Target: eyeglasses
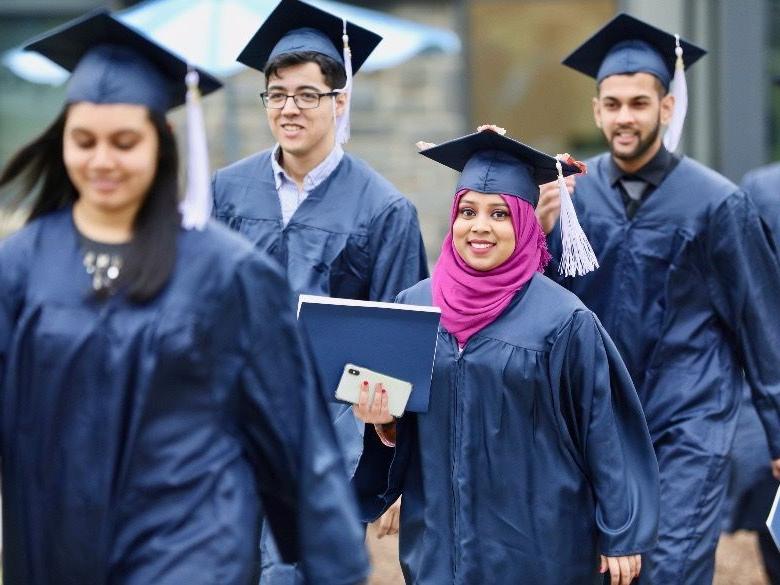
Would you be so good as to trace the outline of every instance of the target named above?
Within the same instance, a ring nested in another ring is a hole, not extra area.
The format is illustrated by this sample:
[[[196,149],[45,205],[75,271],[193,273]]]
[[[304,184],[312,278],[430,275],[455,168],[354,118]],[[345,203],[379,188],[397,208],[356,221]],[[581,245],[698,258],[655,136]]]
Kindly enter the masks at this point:
[[[265,108],[270,109],[284,109],[288,99],[292,98],[297,108],[302,110],[307,109],[316,109],[320,104],[321,97],[331,97],[335,96],[340,92],[334,91],[325,93],[311,92],[303,92],[291,95],[280,92],[273,91],[271,92],[262,92],[260,95]]]

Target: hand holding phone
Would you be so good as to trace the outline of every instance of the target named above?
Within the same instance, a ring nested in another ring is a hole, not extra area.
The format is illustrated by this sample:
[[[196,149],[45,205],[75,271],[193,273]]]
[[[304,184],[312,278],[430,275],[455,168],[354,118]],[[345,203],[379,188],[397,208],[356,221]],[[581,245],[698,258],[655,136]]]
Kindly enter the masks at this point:
[[[361,384],[365,381],[369,386],[369,405],[373,400],[377,384],[381,384],[386,389],[388,397],[388,407],[391,414],[396,417],[402,416],[413,386],[408,382],[349,363],[345,366],[335,394],[337,399],[356,404],[359,400]]]

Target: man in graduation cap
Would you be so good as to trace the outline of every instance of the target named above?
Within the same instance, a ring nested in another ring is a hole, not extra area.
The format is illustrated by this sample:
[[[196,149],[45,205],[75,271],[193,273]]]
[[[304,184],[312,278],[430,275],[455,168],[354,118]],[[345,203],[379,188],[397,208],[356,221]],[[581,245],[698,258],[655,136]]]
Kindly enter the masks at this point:
[[[353,71],[357,72],[382,38],[374,33],[298,0],[282,0],[240,54],[237,60],[264,73],[267,87],[260,95],[276,145],[216,172],[213,184],[216,217],[251,240],[259,248],[271,252],[287,269],[288,279],[295,292],[347,298],[390,301],[401,290],[427,276],[427,265],[415,207],[371,167],[342,149],[349,136],[349,105]]]
[[[294,292],[364,300],[392,301],[397,293],[429,275],[416,209],[396,188],[360,159],[344,152],[342,145],[349,139],[349,106],[352,78],[381,40],[379,35],[298,0],[282,0],[240,54],[237,61],[264,73],[266,88],[260,95],[276,145],[216,172],[213,182],[214,216],[278,259],[286,269],[288,281]],[[362,448],[362,428],[346,408],[334,404],[336,424],[350,472],[355,467]],[[272,564],[263,570],[263,582],[290,582],[295,577],[290,566]],[[267,545],[264,563],[274,556],[273,546],[265,539]]]
[[[728,477],[728,455],[735,429],[744,372],[768,438],[775,467],[780,465],[780,300],[780,269],[754,204],[736,185],[690,158],[673,154],[682,126],[686,96],[683,68],[700,58],[705,51],[634,18],[621,13],[564,60],[564,64],[595,78],[598,85],[593,104],[595,121],[608,142],[609,151],[588,162],[589,173],[576,181],[574,201],[581,224],[589,237],[601,268],[566,285],[597,313],[622,354],[642,401],[658,459],[661,482],[661,512],[658,545],[648,558],[641,581],[660,585],[710,583],[714,572],[714,554],[720,530],[720,513]],[[551,230],[557,216],[557,186],[545,186],[537,215],[547,231]],[[551,235],[551,247],[561,249],[558,228]]]

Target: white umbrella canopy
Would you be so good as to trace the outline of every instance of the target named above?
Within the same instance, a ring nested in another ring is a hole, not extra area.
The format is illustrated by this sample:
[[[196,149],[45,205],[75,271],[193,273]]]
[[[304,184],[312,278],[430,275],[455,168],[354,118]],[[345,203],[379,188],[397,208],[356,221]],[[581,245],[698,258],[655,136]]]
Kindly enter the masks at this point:
[[[234,59],[277,4],[277,0],[148,0],[133,7],[113,14],[121,21],[138,29],[190,62],[218,76],[230,76],[246,68]],[[456,34],[450,31],[391,16],[381,12],[328,0],[307,0],[311,4],[373,31],[382,36],[383,40],[361,68],[363,72],[393,67],[420,53],[429,51],[458,52],[462,46]],[[20,77],[36,83],[62,84],[69,74],[40,55],[16,48],[6,53],[3,58],[4,64]]]

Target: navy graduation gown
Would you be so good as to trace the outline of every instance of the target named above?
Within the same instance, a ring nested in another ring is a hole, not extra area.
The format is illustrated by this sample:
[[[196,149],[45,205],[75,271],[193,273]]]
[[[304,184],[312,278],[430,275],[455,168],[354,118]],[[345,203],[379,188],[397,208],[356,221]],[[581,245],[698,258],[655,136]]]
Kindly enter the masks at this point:
[[[775,246],[775,251],[780,250],[780,163],[774,163],[751,171],[745,175],[741,184],[742,189],[747,192],[757,207],[762,218],[770,229]]]
[[[733,465],[729,489],[728,530],[737,530],[741,529],[766,531],[765,521],[779,483],[773,478],[768,463],[770,456],[766,438],[760,427],[759,421],[748,392],[744,392],[732,453]],[[745,175],[741,185],[755,203],[763,220],[771,230],[776,252],[780,243],[780,163],[757,168]],[[780,327],[780,320],[776,320],[777,327]],[[775,550],[775,557],[780,557]]]
[[[215,172],[213,183],[215,217],[246,237],[258,248],[276,257],[287,270],[287,277],[293,292],[363,300],[390,301],[401,291],[427,276],[427,263],[415,208],[391,184],[358,158],[346,153],[337,167],[325,181],[312,191],[295,212],[287,226],[283,226],[279,199],[274,180],[269,149]]]
[[[617,556],[643,552],[654,546],[658,513],[658,479],[657,466],[641,407],[629,376],[615,348],[596,318],[572,295],[542,275],[536,275],[499,318],[472,337],[460,354],[453,336],[440,329],[432,380],[429,412],[417,415],[408,413],[398,421],[396,449],[381,446],[372,430],[366,432],[366,447],[354,480],[365,521],[375,519],[402,492],[400,554],[406,582],[421,585],[496,583],[579,585],[602,582],[598,572],[599,554]],[[430,280],[426,280],[398,296],[399,302],[431,305]]]
[[[368,574],[357,512],[321,392],[313,388],[306,358],[302,353],[284,279],[276,265],[219,225],[211,224],[203,231],[180,231],[176,262],[169,284],[152,300],[143,304],[130,303],[119,294],[103,302],[92,298],[69,208],[36,220],[0,244],[0,381],[4,578],[8,583],[137,584],[252,584],[257,571],[258,525],[261,503],[286,557],[301,560],[304,573],[319,583],[358,583]]]
[[[607,171],[609,153],[588,161],[589,174],[578,178],[574,200],[580,221],[602,266],[584,277],[566,280],[566,286],[599,316],[625,361],[641,399],[657,455],[661,477],[661,518],[658,547],[651,556],[652,568],[645,575],[651,584],[711,582],[727,469],[727,462],[737,418],[744,369],[775,457],[780,456],[780,329],[775,318],[780,312],[780,270],[753,203],[741,190],[717,173],[685,157],[643,203],[632,220],[626,218],[624,205],[617,189],[610,186]],[[561,246],[558,230],[551,235],[551,250],[556,257]]]
[[[213,179],[214,213],[216,218],[247,238],[258,248],[274,256],[286,269],[287,280],[296,295],[302,293],[363,300],[390,301],[402,290],[428,276],[427,263],[416,211],[413,205],[386,180],[358,158],[346,153],[337,167],[326,180],[311,192],[284,227],[271,161],[272,149],[252,155],[216,172]],[[332,403],[331,411],[350,475],[354,471],[363,447],[362,426],[358,424],[349,407]],[[272,561],[263,571],[263,585],[291,584],[296,581],[291,568],[279,566],[273,559],[276,555],[274,544],[264,536],[265,559]],[[336,389],[324,389],[331,393]]]

